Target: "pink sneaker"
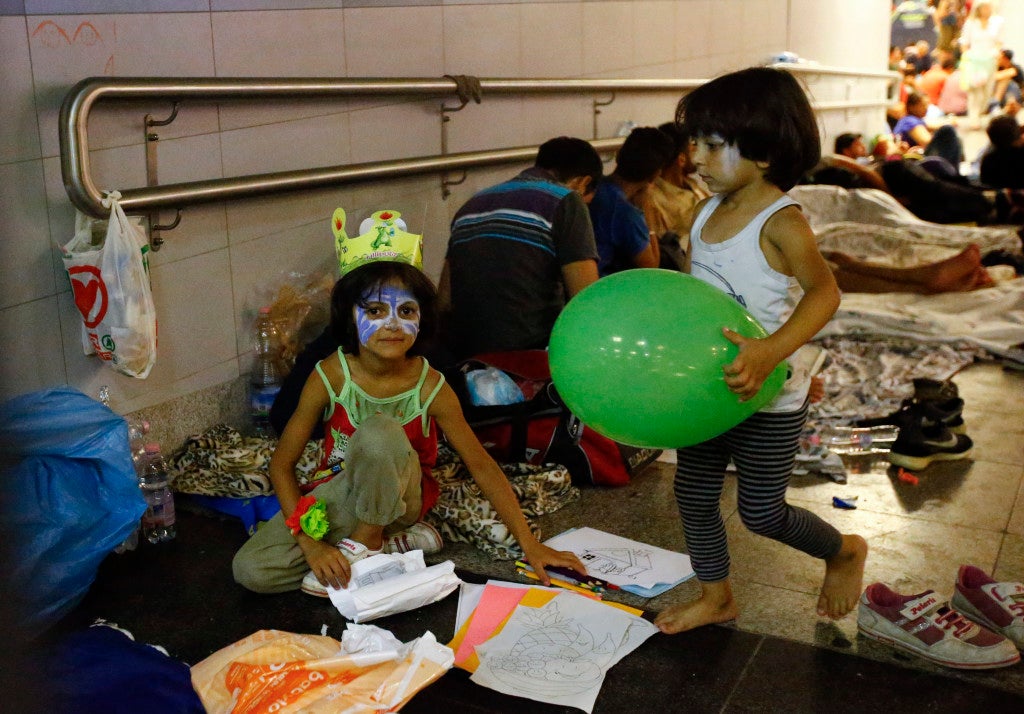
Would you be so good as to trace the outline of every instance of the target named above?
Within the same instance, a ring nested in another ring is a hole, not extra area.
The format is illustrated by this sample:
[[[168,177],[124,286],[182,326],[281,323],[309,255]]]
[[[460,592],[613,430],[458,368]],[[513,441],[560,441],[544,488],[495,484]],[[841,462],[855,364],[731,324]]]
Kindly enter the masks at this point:
[[[866,636],[919,656],[942,666],[961,669],[987,669],[1012,665],[1020,661],[1020,656],[1013,643],[1004,637],[966,619],[931,590],[914,595],[900,595],[882,583],[873,583],[867,587],[860,599],[858,610],[858,630]]]
[[[971,565],[962,565],[959,570],[951,605],[968,618],[1006,637],[1014,643],[1018,649],[1024,649],[1024,583],[1016,582],[998,582],[978,567]]]

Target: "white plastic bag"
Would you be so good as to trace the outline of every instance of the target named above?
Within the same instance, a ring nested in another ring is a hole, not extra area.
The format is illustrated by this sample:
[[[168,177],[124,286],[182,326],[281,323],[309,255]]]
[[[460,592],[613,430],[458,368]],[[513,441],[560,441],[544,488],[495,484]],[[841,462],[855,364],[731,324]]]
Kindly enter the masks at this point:
[[[85,354],[96,354],[118,372],[141,379],[147,377],[156,359],[157,335],[156,312],[143,255],[148,249],[148,242],[140,230],[130,222],[118,202],[121,193],[113,191],[102,202],[112,209],[105,236],[101,245],[92,245],[93,220],[79,213],[76,217],[75,237],[62,248],[63,259],[71,284],[76,305],[83,318],[83,348]]]

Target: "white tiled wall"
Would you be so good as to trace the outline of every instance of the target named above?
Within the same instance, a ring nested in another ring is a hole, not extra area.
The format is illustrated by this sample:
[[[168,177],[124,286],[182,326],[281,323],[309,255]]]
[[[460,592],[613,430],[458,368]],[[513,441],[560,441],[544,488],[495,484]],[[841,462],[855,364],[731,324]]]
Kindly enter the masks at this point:
[[[130,412],[233,379],[248,369],[249,329],[253,313],[287,273],[331,269],[333,248],[327,220],[336,205],[364,211],[387,207],[403,210],[412,228],[425,234],[425,269],[435,277],[439,272],[451,213],[474,191],[511,175],[516,166],[475,170],[442,201],[438,176],[421,176],[380,184],[352,185],[185,209],[180,227],[166,234],[165,248],[152,256],[152,280],[160,322],[159,357],[150,377],[143,381],[122,377],[81,352],[78,318],[55,245],[71,239],[75,214],[61,184],[57,130],[58,107],[72,85],[91,75],[437,77],[450,72],[492,77],[703,77],[763,61],[772,53],[788,49],[826,64],[884,70],[889,2],[861,0],[853,13],[848,0],[476,0],[30,0],[0,5],[0,14],[23,6],[25,14],[0,15],[0,47],[5,66],[0,81],[0,256],[4,278],[0,286],[0,399],[66,381],[94,396],[101,384],[110,384],[114,409]],[[183,104],[175,123],[159,129],[160,181],[166,182],[436,154],[440,151],[439,102],[369,98],[345,101],[232,102],[217,107]],[[591,97],[490,97],[453,115],[450,125],[450,151],[537,144],[556,134],[592,136]],[[167,116],[171,107],[158,103],[101,106],[90,124],[93,170],[99,185],[112,188],[145,184],[142,115]],[[671,119],[677,96],[622,95],[598,117],[598,134],[609,137],[625,119],[652,125]],[[879,113],[826,119],[826,132],[845,123],[878,121]],[[846,93],[848,88],[812,85],[815,93]]]

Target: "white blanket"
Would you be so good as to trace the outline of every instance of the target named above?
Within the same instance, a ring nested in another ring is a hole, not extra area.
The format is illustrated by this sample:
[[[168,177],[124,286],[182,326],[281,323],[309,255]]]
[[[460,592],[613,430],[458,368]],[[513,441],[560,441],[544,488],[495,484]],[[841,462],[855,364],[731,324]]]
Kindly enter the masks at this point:
[[[983,348],[995,355],[1024,363],[1024,279],[1019,278],[987,288],[968,292],[923,295],[904,293],[890,293],[878,294],[844,293],[839,311],[816,337],[868,334],[915,338],[924,341],[952,342],[966,340]]]
[[[1013,226],[973,227],[934,224],[917,218],[888,194],[874,189],[847,190],[839,187],[814,185],[795,187],[789,194],[798,201],[816,234],[821,251],[839,251],[872,261],[902,268],[947,258],[971,244],[978,244],[983,255],[997,249],[1021,256],[1021,238]],[[952,342],[965,339],[998,356],[1024,363],[1024,279],[1018,278],[975,291],[927,295],[904,293],[844,293],[839,310],[817,337],[853,334],[911,337],[925,341]]]

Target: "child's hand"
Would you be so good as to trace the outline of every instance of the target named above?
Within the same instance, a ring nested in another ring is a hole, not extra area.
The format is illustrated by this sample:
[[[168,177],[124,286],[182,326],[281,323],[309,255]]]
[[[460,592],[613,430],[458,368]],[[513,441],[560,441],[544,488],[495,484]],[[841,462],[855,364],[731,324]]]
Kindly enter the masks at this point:
[[[337,547],[323,541],[315,541],[305,536],[300,543],[307,562],[321,584],[327,587],[346,588],[351,576],[351,568],[349,562]]]
[[[540,579],[543,585],[550,586],[550,578],[545,570],[545,566],[550,565],[569,568],[578,572],[583,576],[588,571],[575,554],[570,551],[557,551],[534,540],[530,547],[524,546],[524,556]]]
[[[723,367],[724,380],[729,389],[740,396],[740,401],[744,402],[756,396],[765,380],[778,363],[768,347],[765,340],[748,338],[723,327],[723,334],[731,342],[739,347],[739,353],[733,362]]]

